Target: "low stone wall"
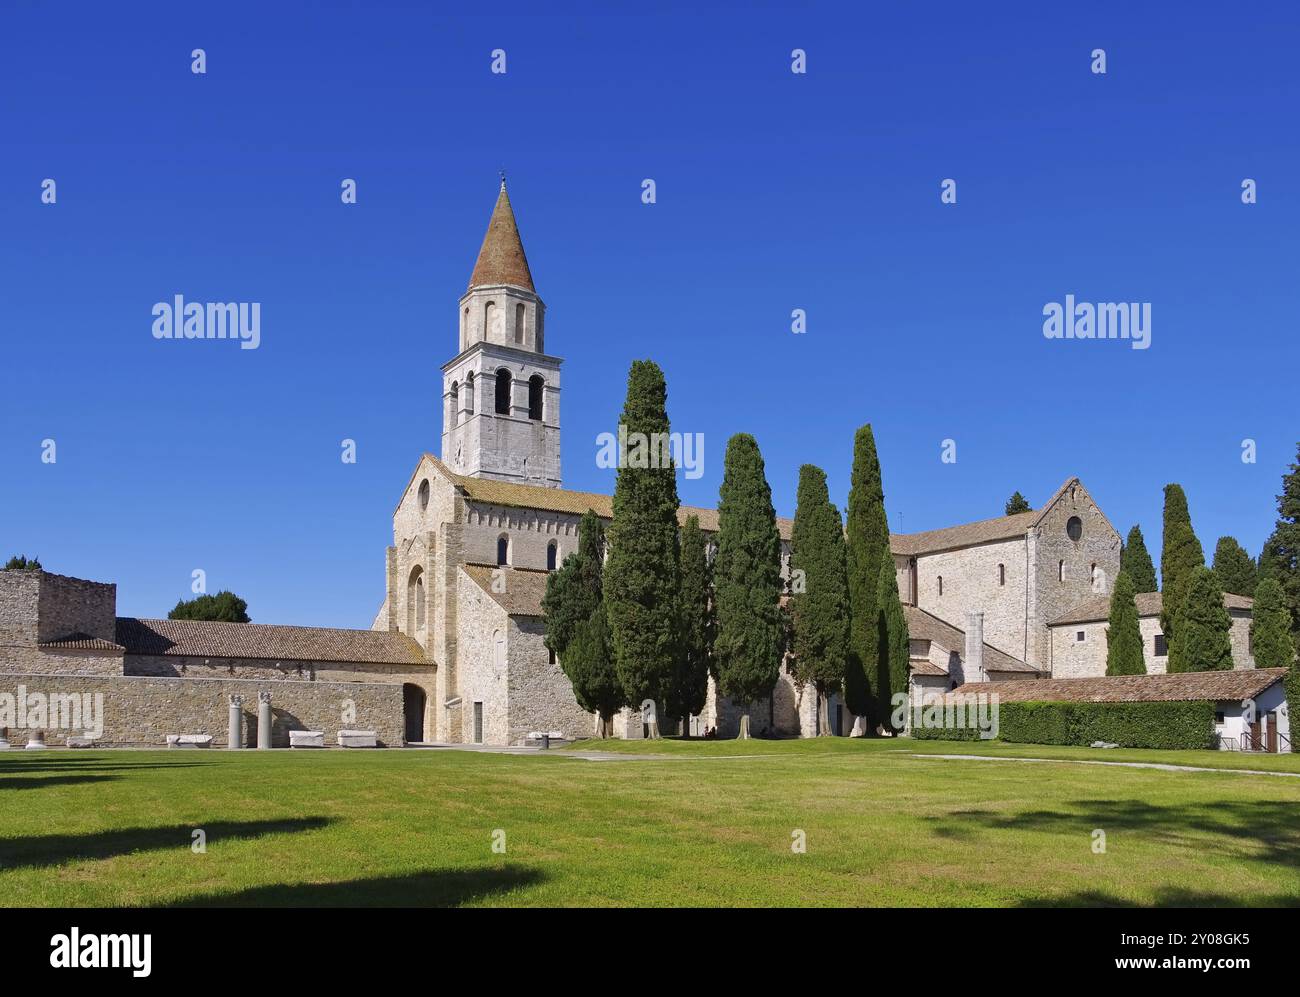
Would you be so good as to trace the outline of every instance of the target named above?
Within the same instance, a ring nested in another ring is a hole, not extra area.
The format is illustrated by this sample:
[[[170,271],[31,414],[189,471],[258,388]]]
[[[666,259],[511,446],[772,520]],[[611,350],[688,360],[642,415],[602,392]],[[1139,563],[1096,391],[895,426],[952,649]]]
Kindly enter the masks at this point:
[[[103,733],[97,745],[164,747],[167,734],[211,734],[214,747],[226,747],[229,695],[242,695],[244,746],[256,746],[259,690],[272,693],[272,745],[288,748],[290,730],[323,730],[327,745],[336,745],[339,729],[376,730],[381,746],[403,745],[403,698],[401,684],[315,682],[286,680],[266,681],[230,679],[0,673],[0,725],[8,725],[11,745],[21,749],[33,730],[19,724],[20,716],[3,716],[14,707],[21,686],[31,710],[36,703],[48,703],[50,697],[77,696],[102,694]],[[54,729],[51,717],[44,729],[47,744],[64,745],[68,736],[82,733],[80,729]]]

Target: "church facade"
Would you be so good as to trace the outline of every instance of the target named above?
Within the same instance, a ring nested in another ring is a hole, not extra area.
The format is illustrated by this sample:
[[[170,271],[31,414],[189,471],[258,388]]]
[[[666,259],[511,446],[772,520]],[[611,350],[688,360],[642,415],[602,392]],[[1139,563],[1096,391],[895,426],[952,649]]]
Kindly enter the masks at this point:
[[[592,736],[596,719],[578,706],[567,678],[544,644],[541,603],[549,573],[577,548],[579,519],[589,509],[610,520],[611,496],[563,489],[561,457],[561,359],[546,349],[545,304],[536,290],[504,180],[467,288],[457,304],[456,353],[442,368],[442,429],[439,454],[421,454],[392,513],[392,543],[385,552],[384,597],[369,631],[116,617],[115,586],[36,571],[0,571],[0,708],[9,688],[45,690],[40,697],[104,694],[104,724],[97,743],[160,745],[167,734],[203,734],[224,745],[230,706],[239,706],[241,742],[254,743],[261,699],[272,703],[272,744],[287,745],[292,730],[322,730],[330,743],[340,729],[374,730],[381,745],[441,742],[516,745],[542,733],[569,739]],[[1121,538],[1081,480],[1071,477],[1037,510],[890,539],[910,636],[912,697],[939,694],[974,683],[1015,681],[1022,697],[1025,681],[1104,676],[1109,586],[1119,569]],[[808,736],[819,734],[816,697],[783,667],[769,698],[747,707],[755,735]],[[736,734],[742,710],[710,685],[705,710],[683,722],[690,733]],[[1158,592],[1138,597],[1148,672],[1163,673],[1166,663]],[[1254,668],[1249,646],[1250,599],[1228,597],[1236,669]],[[829,733],[862,732],[863,722],[832,696]],[[613,725],[618,736],[642,737],[642,714],[625,709]],[[716,509],[681,507],[678,519],[696,516],[707,535],[718,530]],[[781,519],[782,571],[788,576],[792,522]],[[0,725],[23,737],[42,726],[1,717]],[[48,722],[51,744],[73,731]]]

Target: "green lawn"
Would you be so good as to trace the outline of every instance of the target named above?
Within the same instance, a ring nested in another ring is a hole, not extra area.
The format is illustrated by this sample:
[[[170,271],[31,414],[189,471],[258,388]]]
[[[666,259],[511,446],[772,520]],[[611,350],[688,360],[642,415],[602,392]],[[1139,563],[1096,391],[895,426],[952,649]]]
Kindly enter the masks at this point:
[[[1300,779],[1223,772],[1190,773],[1071,764],[1067,759],[1130,760],[1300,771],[1293,757],[825,738],[805,741],[589,742],[581,748],[664,755],[661,760],[585,761],[564,750],[526,756],[454,751],[10,752],[0,755],[0,901],[7,905],[358,904],[658,905],[849,904],[974,905],[1115,904],[1300,905]],[[1005,763],[913,757],[943,753],[1060,758],[1062,763]],[[190,848],[193,828],[207,831],[207,852],[196,855]],[[795,829],[806,833],[806,854],[790,850]],[[492,852],[493,830],[505,831],[505,855]],[[1106,853],[1093,853],[1094,829],[1106,832]]]

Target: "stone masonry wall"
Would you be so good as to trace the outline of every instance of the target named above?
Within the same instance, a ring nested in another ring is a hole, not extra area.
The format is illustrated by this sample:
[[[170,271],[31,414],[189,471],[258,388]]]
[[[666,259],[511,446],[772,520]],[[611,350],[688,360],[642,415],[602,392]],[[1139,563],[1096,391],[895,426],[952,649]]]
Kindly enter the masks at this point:
[[[508,695],[508,737],[511,744],[521,743],[531,731],[560,731],[566,739],[574,739],[591,736],[595,718],[578,704],[570,682],[558,663],[550,664],[548,651],[544,644],[542,619],[533,617],[511,617],[507,634],[507,651],[509,662]]]
[[[287,748],[290,730],[324,730],[326,745],[336,745],[338,729],[375,730],[382,746],[403,745],[403,701],[401,685],[389,684],[243,680],[133,676],[97,676],[0,674],[0,694],[17,695],[21,685],[27,695],[103,694],[103,735],[98,745],[164,747],[167,734],[212,734],[214,747],[227,745],[228,695],[243,695],[244,744],[256,745],[258,691],[271,691],[273,716],[272,745]],[[56,746],[81,730],[46,730],[46,743]],[[9,734],[12,745],[24,744],[32,730],[11,725]],[[343,720],[350,705],[351,719]]]
[[[99,583],[42,571],[0,570],[0,644],[32,646],[40,642],[62,639],[73,634],[82,634],[109,641],[115,641],[116,621],[116,585],[109,583]]]
[[[968,612],[984,612],[985,643],[1018,659],[1025,655],[1027,562],[1023,538],[968,547],[917,557],[917,590],[919,607],[959,629],[965,631]],[[943,592],[939,594],[939,577],[943,579]],[[899,591],[905,599],[906,587]]]

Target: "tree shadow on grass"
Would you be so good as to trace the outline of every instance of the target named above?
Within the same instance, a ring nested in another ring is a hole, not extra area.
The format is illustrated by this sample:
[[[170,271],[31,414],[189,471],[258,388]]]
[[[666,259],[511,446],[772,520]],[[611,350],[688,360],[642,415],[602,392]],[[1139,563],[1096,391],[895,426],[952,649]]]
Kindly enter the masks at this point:
[[[42,753],[33,753],[34,757],[30,755],[13,758],[0,758],[0,773],[15,775],[34,772],[113,771],[131,772],[150,769],[176,769],[200,766],[201,762],[194,761],[162,762],[133,762],[110,759],[82,758],[74,756],[52,758]]]
[[[1092,907],[1137,908],[1158,907],[1214,907],[1237,908],[1277,907],[1294,908],[1300,907],[1300,896],[1279,894],[1265,897],[1253,895],[1229,895],[1172,887],[1155,890],[1153,899],[1148,902],[1141,902],[1108,894],[1101,891],[1083,891],[1055,897],[1039,897],[1022,900],[1016,906],[1027,908]]]
[[[194,829],[203,829],[209,846],[228,840],[257,838],[265,835],[294,833],[322,829],[334,821],[323,816],[272,820],[236,822],[201,822],[159,827],[135,827],[83,834],[43,835],[0,839],[0,870],[51,866],[70,861],[95,860],[144,851],[190,848]]]
[[[319,884],[276,884],[233,893],[208,895],[184,900],[167,906],[176,907],[454,907],[520,888],[536,885],[546,878],[539,870],[515,866],[496,868],[432,870],[406,875],[361,879]]]
[[[1156,843],[1172,845],[1204,844],[1188,838],[1192,834],[1206,834],[1222,837],[1223,843],[1213,846],[1251,858],[1292,867],[1300,865],[1300,822],[1296,818],[1298,807],[1294,802],[1233,799],[1219,799],[1187,804],[1157,805],[1140,801],[1080,800],[1063,803],[1058,811],[1038,810],[1018,812],[999,812],[979,809],[954,811],[941,816],[927,818],[933,833],[941,837],[965,839],[978,829],[998,831],[1035,831],[1068,834],[1090,833],[1094,829],[1104,830],[1108,835],[1133,831]]]
[[[54,786],[98,782],[111,781],[119,777],[110,775],[69,773],[54,775],[36,775],[19,778],[10,778],[0,777],[0,790],[40,789]]]

